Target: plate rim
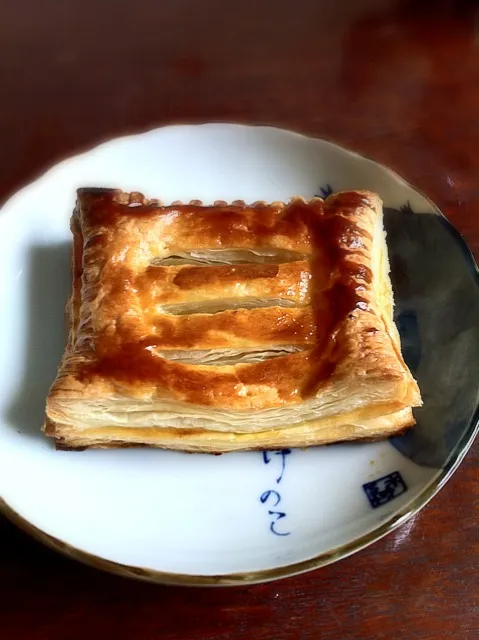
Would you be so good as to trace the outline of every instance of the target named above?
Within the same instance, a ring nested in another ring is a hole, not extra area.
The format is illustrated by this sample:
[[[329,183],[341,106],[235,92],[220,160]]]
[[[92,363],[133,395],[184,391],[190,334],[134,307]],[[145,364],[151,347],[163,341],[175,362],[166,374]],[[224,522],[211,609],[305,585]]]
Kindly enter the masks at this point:
[[[347,543],[305,560],[268,569],[212,575],[208,575],[168,572],[118,563],[87,552],[47,533],[34,525],[9,505],[0,494],[0,513],[33,538],[63,555],[95,568],[109,573],[154,583],[183,586],[235,586],[262,583],[297,575],[325,566],[346,558],[378,541],[404,524],[420,511],[444,486],[458,468],[467,454],[479,432],[479,405],[477,405],[469,424],[462,434],[445,463],[417,496],[379,526]],[[479,291],[479,269],[473,253],[462,235],[428,196],[393,170],[368,156],[342,146],[328,139],[274,126],[220,122],[167,125],[109,139],[62,160],[33,177],[28,184],[11,194],[0,207],[0,218],[12,201],[26,192],[40,180],[69,162],[85,156],[101,147],[124,140],[131,139],[170,129],[201,128],[215,127],[271,130],[322,143],[342,153],[373,164],[405,187],[414,191],[428,202],[434,214],[438,215],[462,252]]]

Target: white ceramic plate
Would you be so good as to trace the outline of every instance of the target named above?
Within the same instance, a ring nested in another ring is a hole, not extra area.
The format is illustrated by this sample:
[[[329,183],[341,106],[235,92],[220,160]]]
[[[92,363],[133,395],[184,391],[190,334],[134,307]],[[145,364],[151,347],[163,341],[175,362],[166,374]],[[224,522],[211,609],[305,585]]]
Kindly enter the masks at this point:
[[[440,425],[418,453],[433,453],[428,459],[400,443],[348,444],[288,452],[240,453],[215,456],[134,449],[113,451],[59,452],[40,432],[46,393],[55,373],[65,342],[63,309],[70,287],[69,255],[70,249],[69,219],[78,186],[109,186],[138,191],[163,200],[279,200],[349,188],[374,189],[396,213],[408,202],[408,211],[398,215],[409,219],[413,210],[439,217],[432,204],[394,174],[375,163],[326,142],[271,128],[215,125],[169,127],[112,141],[60,164],[9,200],[0,214],[1,295],[0,410],[0,494],[5,512],[41,539],[70,555],[117,573],[170,583],[231,584],[268,580],[317,567],[354,552],[386,534],[426,503],[457,465],[471,441],[476,427],[473,411],[439,460],[436,455]],[[472,266],[462,247],[463,272],[471,274]],[[451,244],[459,242],[447,231]]]

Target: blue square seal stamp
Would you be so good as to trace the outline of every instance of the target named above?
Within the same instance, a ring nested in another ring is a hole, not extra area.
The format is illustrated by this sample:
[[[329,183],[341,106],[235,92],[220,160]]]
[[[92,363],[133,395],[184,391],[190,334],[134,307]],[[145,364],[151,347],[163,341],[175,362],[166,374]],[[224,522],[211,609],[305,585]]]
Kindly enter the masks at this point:
[[[374,509],[386,504],[395,498],[403,494],[407,491],[407,486],[399,471],[394,471],[394,472],[362,485],[363,489],[367,496],[371,506]]]

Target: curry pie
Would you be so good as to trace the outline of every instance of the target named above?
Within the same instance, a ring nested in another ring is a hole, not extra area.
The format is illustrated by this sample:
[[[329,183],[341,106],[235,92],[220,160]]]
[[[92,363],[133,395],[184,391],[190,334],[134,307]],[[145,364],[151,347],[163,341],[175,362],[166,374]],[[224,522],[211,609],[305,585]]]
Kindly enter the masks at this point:
[[[71,223],[73,238],[73,291],[67,306],[69,337],[59,371],[48,395],[44,430],[60,448],[147,446],[202,452],[302,447],[347,440],[385,438],[414,424],[412,408],[421,405],[420,391],[401,355],[399,335],[393,320],[393,297],[383,223],[382,204],[378,196],[368,191],[345,191],[328,197],[248,205],[241,201],[204,206],[198,201],[165,206],[138,193],[127,193],[117,190],[80,188]]]

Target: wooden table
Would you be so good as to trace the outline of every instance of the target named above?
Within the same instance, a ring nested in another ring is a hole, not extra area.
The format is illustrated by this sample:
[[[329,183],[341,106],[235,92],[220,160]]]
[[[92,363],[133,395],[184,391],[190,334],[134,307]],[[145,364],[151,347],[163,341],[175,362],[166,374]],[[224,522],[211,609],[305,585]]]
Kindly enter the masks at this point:
[[[2,200],[57,160],[111,137],[172,122],[235,121],[272,124],[330,138],[388,164],[432,197],[453,221],[479,256],[479,6],[477,2],[350,0],[243,0],[237,4],[218,0],[149,0],[135,3],[122,0],[19,0],[3,3],[0,25],[0,84],[2,88],[0,196]],[[0,608],[1,639],[82,639],[92,637],[144,640],[209,639],[382,640],[471,639],[479,637],[479,530],[477,518],[479,499],[479,441],[454,477],[432,503],[401,530],[353,557],[310,574],[262,586],[226,589],[181,589],[137,583],[95,571],[47,550],[1,519]]]

